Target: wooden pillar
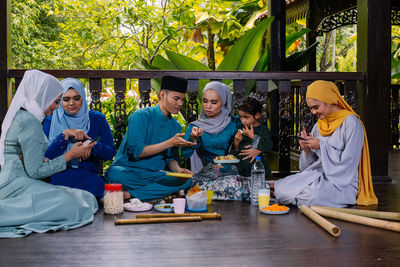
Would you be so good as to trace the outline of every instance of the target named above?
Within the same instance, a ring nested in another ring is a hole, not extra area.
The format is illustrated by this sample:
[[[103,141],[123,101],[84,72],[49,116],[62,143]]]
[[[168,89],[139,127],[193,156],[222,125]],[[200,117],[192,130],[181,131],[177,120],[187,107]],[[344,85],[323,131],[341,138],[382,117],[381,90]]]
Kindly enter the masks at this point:
[[[269,16],[273,16],[275,18],[271,25],[268,37],[269,41],[270,57],[270,71],[282,71],[283,69],[286,53],[285,45],[286,37],[285,35],[286,31],[286,5],[285,0],[275,0],[271,1],[268,1],[269,9]],[[274,144],[279,144],[279,103],[280,99],[278,90],[274,90],[270,95],[271,103],[271,136]],[[282,159],[280,156],[279,163],[279,171],[290,171],[290,157],[287,159]]]
[[[357,9],[358,13],[357,18],[357,71],[365,72],[366,76],[365,82],[358,85],[358,97],[359,111],[366,128],[369,144],[372,174],[374,181],[383,180],[388,180],[388,151],[389,145],[390,123],[389,105],[390,103],[390,69],[391,61],[390,57],[391,41],[391,0],[357,0]]]
[[[314,25],[316,24],[316,20],[313,16],[315,8],[318,3],[316,4],[314,0],[309,0],[308,14],[307,17],[306,21],[307,28],[311,29],[311,30],[307,35],[306,46],[308,47],[316,42],[316,30],[318,26],[319,25]],[[311,54],[309,63],[307,66],[307,71],[315,71],[317,70],[316,66],[317,62],[316,55],[316,50],[315,48]]]
[[[11,7],[11,0],[2,0],[0,3],[0,125],[4,118],[8,108],[7,101],[7,91],[8,85],[7,72],[8,67],[9,69],[11,50],[10,39],[11,31],[10,27],[11,23],[11,15],[10,11]],[[1,134],[1,127],[0,132]]]

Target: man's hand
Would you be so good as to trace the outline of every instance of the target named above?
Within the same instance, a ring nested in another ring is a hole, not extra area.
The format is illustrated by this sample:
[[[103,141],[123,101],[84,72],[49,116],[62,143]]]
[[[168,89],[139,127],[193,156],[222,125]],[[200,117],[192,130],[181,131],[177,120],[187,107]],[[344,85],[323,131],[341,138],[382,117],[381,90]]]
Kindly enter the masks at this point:
[[[171,138],[167,141],[171,144],[172,148],[173,146],[190,147],[196,145],[196,142],[193,142],[187,141],[181,137],[185,135],[185,133],[178,133],[173,137]]]
[[[246,148],[245,150],[241,150],[241,153],[238,155],[246,156],[241,160],[251,159],[250,162],[253,162],[256,157],[262,153],[262,151],[254,148],[251,148],[251,145],[249,145],[244,148]]]
[[[178,168],[178,173],[195,174],[193,172],[185,168]]]

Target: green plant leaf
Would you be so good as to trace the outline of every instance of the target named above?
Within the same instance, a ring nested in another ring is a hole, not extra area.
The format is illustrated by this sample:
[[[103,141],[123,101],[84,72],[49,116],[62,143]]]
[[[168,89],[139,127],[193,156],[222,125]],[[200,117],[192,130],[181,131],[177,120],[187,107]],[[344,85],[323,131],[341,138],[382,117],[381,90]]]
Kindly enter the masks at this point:
[[[188,57],[171,51],[169,50],[165,50],[166,54],[169,60],[176,68],[177,69],[182,70],[203,71],[209,71],[210,69],[206,66],[200,62],[199,62]]]
[[[271,24],[274,18],[270,17],[263,21],[258,25],[256,27],[249,30],[240,38],[230,50],[221,63],[218,67],[217,70],[223,71],[232,70],[250,71],[253,70],[258,61],[260,48],[263,35],[267,29]]]
[[[294,54],[288,57],[285,62],[284,66],[284,70],[287,71],[298,71],[308,64],[311,54],[316,48],[319,43],[320,42],[316,42],[310,46],[305,50]]]
[[[302,28],[302,29],[294,33],[287,36],[286,37],[286,50],[299,38],[303,35],[308,33],[309,31],[310,33],[310,29],[306,28]]]
[[[162,70],[178,70],[179,68],[174,64],[167,59],[160,55],[156,55],[153,60],[152,65],[153,66],[158,68]]]

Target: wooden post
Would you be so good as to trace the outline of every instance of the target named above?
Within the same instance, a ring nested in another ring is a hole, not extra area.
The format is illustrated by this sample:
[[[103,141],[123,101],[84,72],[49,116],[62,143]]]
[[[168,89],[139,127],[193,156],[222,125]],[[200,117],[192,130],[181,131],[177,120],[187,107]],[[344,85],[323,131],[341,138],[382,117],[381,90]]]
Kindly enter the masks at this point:
[[[8,84],[7,73],[7,69],[9,68],[11,52],[10,36],[11,34],[11,15],[10,11],[11,7],[11,0],[4,0],[0,2],[0,125],[2,123],[8,108],[7,101],[7,92]],[[1,134],[1,127],[0,132]]]
[[[269,16],[274,16],[274,20],[271,25],[268,38],[270,46],[269,45],[270,53],[270,71],[282,71],[283,69],[285,58],[285,54],[286,52],[285,47],[286,35],[285,37],[286,27],[286,15],[285,10],[286,6],[285,0],[275,0],[273,1],[268,1],[269,9]],[[278,144],[279,136],[279,101],[279,90],[275,90],[270,94],[271,104],[271,136],[274,144]],[[284,170],[280,166],[279,171],[289,171],[285,168]],[[289,166],[286,164],[280,165],[281,166]],[[287,159],[281,159],[286,161]],[[290,158],[288,163],[290,164]]]
[[[307,35],[306,46],[308,47],[316,42],[316,30],[318,26],[319,25],[315,25],[315,18],[312,17],[313,14],[317,4],[319,4],[314,2],[316,1],[310,0],[308,6],[309,4],[309,11],[308,11],[310,15],[307,16],[306,22],[307,28],[311,29],[311,30]],[[307,71],[315,71],[317,70],[316,63],[317,65],[316,54],[316,49],[312,52],[309,63],[307,66]]]
[[[362,119],[365,125],[369,143],[373,181],[389,180],[388,175],[388,155],[390,127],[390,71],[391,61],[390,57],[391,41],[391,1],[387,0],[358,0],[357,3],[357,65],[357,71],[366,72],[365,83],[358,83],[358,97],[359,111]]]

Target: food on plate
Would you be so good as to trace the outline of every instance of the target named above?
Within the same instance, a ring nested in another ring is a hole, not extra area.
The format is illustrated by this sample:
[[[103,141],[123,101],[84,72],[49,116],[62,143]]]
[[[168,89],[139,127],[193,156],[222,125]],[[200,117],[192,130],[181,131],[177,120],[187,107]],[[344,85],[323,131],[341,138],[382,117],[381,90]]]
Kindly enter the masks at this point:
[[[166,205],[157,205],[157,208],[162,209],[168,209],[172,207],[172,205],[168,204],[164,204]]]
[[[197,184],[189,190],[187,194],[188,198],[189,197],[194,194],[201,191],[201,189],[199,185],[200,184]]]
[[[270,206],[263,207],[262,210],[269,211],[284,211],[288,210],[288,207],[287,207],[283,205],[281,206],[277,204],[274,204]]]
[[[217,156],[213,159],[216,160],[237,160],[237,158],[233,155],[227,155],[225,156]]]

